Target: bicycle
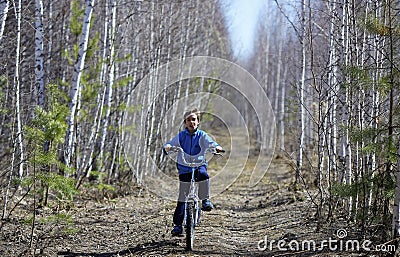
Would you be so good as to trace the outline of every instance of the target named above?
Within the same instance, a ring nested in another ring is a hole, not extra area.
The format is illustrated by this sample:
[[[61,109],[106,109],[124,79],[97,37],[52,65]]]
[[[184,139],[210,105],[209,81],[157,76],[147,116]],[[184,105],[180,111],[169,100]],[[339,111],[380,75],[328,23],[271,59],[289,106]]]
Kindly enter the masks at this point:
[[[191,251],[194,245],[194,235],[195,227],[200,224],[201,208],[201,201],[197,194],[198,186],[195,180],[195,174],[196,168],[201,166],[207,162],[206,158],[206,154],[209,152],[215,155],[223,156],[224,150],[217,151],[215,147],[211,147],[206,150],[202,155],[195,157],[185,154],[182,148],[172,146],[169,152],[177,152],[181,154],[181,164],[192,168],[191,175],[191,180],[188,194],[185,199],[185,213],[184,218],[183,225],[185,229],[186,239],[186,250]],[[189,156],[190,161],[187,160],[185,156]]]

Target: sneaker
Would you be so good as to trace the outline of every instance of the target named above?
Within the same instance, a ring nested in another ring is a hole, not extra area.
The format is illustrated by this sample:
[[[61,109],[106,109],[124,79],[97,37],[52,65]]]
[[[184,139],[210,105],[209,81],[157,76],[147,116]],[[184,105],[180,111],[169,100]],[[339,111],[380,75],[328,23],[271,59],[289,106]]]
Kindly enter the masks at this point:
[[[205,199],[204,201],[203,199],[202,206],[202,210],[205,211],[211,211],[214,207],[210,200],[209,199]]]
[[[172,236],[182,236],[183,234],[183,227],[180,225],[176,225],[171,232]]]

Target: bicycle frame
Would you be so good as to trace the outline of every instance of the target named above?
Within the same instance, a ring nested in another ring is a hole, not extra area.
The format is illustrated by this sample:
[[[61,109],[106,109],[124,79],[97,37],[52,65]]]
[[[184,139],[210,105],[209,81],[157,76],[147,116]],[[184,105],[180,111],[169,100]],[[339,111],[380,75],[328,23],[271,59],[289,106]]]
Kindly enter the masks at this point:
[[[184,164],[192,168],[191,173],[191,178],[190,185],[188,193],[185,198],[185,209],[187,208],[188,204],[188,203],[192,203],[194,217],[193,216],[194,226],[197,226],[200,222],[201,209],[200,207],[201,201],[198,196],[198,185],[196,184],[195,177],[195,173],[196,169],[205,163],[205,156],[207,151],[205,151],[205,153],[203,157],[203,161],[201,163],[197,163],[193,161],[191,162],[187,162],[184,157]],[[185,212],[184,221],[183,223],[185,227],[186,226],[187,214],[187,212]]]
[[[198,187],[195,181],[195,167],[192,167],[192,176],[190,184],[189,193],[186,198],[185,203],[185,208],[183,225],[184,225],[186,233],[186,249],[190,251],[193,249],[194,243],[194,233],[195,227],[197,227],[200,222],[201,209],[200,206],[200,200],[197,194]]]
[[[195,177],[195,171],[196,171],[195,167],[192,167],[192,169],[191,173],[192,173],[189,191],[188,196],[187,194],[185,201],[186,203],[185,210],[188,202],[192,202],[194,207],[195,212],[194,213],[194,226],[197,226],[200,222],[201,209],[200,206],[200,200],[197,193],[198,191],[198,185],[196,184]],[[185,211],[184,222],[185,227],[186,225],[186,213]]]
[[[179,152],[182,156],[182,161],[185,166],[191,167],[191,180],[189,189],[188,194],[185,198],[185,208],[183,225],[184,225],[186,232],[186,245],[187,250],[192,250],[194,242],[194,231],[195,227],[199,225],[201,213],[200,200],[197,193],[198,189],[195,179],[195,172],[197,168],[201,166],[207,162],[206,157],[207,151],[217,155],[215,148],[208,148],[202,156],[196,157],[202,161],[196,162],[194,158],[190,157],[191,161],[187,161],[183,149],[179,147],[172,147],[172,152]]]

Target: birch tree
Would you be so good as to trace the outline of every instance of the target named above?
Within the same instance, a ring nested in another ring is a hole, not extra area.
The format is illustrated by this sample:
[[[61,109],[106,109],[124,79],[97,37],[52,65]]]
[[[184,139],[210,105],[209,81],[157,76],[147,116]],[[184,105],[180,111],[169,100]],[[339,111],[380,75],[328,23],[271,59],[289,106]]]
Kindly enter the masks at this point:
[[[37,85],[37,99],[38,97],[37,103],[40,108],[44,109],[45,99],[45,95],[44,72],[44,54],[43,23],[43,4],[42,0],[35,0],[35,11],[36,15],[35,24],[35,69]]]
[[[20,101],[21,97],[20,91],[21,87],[20,80],[21,79],[20,74],[20,65],[21,33],[22,11],[22,4],[21,0],[16,3],[15,9],[16,7],[15,14],[16,12],[17,27],[15,57],[15,71],[14,78],[15,100],[15,109],[17,130],[16,131],[16,144],[18,147],[19,157],[18,172],[20,178],[22,178],[24,174],[24,168],[25,156],[23,146],[22,124],[21,115],[21,105]]]
[[[3,32],[4,34],[5,25],[8,13],[9,7],[9,0],[0,0],[0,43],[2,42]]]
[[[282,54],[284,42],[284,41],[283,37],[279,37],[278,50],[278,54],[277,59],[278,57],[276,76],[276,86],[275,99],[275,104],[274,108],[276,115],[278,123],[278,127],[279,131],[277,135],[278,135],[278,146],[280,150],[284,150],[284,134],[283,119],[282,115],[284,112],[285,85],[282,82],[284,81],[282,77],[281,76],[281,70],[285,68],[283,67]],[[279,30],[282,31],[283,27],[282,15],[279,20]],[[279,94],[281,94],[281,97],[279,97]]]
[[[85,63],[85,59],[88,45],[90,28],[93,9],[95,0],[86,0],[86,6],[84,14],[84,18],[81,37],[79,45],[79,50],[77,59],[76,63],[74,67],[74,71],[72,83],[72,88],[70,94],[71,99],[70,106],[70,114],[67,120],[68,128],[66,138],[66,146],[65,153],[64,157],[66,166],[71,168],[71,157],[74,155],[75,147],[74,137],[76,132],[75,129],[76,116],[79,103],[80,99],[78,99],[79,93],[81,89],[80,81],[83,71]]]
[[[49,19],[47,30],[48,37],[47,42],[47,48],[46,65],[46,69],[45,67],[47,80],[46,79],[45,83],[50,83],[51,81],[51,75],[52,67],[51,67],[53,56],[53,52],[52,54],[53,48],[53,39],[54,35],[52,34],[54,33],[53,26],[54,28],[53,21],[53,1],[50,1],[48,5],[48,11],[47,9],[48,17],[48,21]]]
[[[307,27],[306,22],[306,0],[302,0],[301,5],[301,27],[302,25],[300,42],[301,44],[301,78],[297,89],[299,100],[299,105],[298,124],[299,128],[298,141],[298,151],[297,155],[296,176],[296,181],[300,183],[300,177],[302,176],[303,160],[304,143],[305,121],[306,115],[305,102],[304,91],[305,93],[306,67],[306,31]]]
[[[117,5],[115,0],[109,0],[110,16],[105,18],[110,20],[107,23],[107,37],[105,38],[107,43],[106,52],[106,61],[107,67],[106,72],[107,76],[105,94],[105,105],[105,112],[102,123],[102,128],[99,152],[99,159],[104,162],[103,158],[104,148],[110,116],[114,82],[115,72],[115,64],[116,60],[115,51],[116,28]],[[104,168],[104,164],[102,164],[102,169]]]

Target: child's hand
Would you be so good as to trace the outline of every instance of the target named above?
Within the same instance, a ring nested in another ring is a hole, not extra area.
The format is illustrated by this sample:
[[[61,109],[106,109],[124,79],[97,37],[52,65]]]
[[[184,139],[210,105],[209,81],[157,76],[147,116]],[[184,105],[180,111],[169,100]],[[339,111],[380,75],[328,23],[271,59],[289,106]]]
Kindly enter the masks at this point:
[[[164,149],[167,154],[171,149],[173,147],[169,144],[168,144],[164,146]]]
[[[225,152],[225,151],[221,146],[217,146],[216,149],[217,153]]]

